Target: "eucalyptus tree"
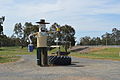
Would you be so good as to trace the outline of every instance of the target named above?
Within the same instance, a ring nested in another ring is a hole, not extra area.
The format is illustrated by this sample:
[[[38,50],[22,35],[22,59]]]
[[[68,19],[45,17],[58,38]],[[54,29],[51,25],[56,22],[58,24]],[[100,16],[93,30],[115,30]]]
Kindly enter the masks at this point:
[[[5,16],[2,16],[0,19],[0,35],[4,34],[3,33],[3,26],[2,25],[5,19]]]
[[[112,36],[114,40],[116,45],[120,44],[120,30],[116,28],[113,28],[112,31]]]

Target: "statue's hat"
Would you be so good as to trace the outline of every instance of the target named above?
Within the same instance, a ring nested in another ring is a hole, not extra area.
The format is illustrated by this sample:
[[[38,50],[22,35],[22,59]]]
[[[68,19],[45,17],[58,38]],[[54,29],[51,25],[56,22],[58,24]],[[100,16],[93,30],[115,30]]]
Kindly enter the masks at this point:
[[[41,24],[49,24],[51,23],[45,22],[45,19],[40,19],[40,22],[36,22],[36,23]]]

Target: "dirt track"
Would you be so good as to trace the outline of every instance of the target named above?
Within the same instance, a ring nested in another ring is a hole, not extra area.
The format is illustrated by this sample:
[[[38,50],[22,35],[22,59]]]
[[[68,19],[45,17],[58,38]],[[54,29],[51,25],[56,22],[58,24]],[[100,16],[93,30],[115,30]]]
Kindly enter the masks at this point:
[[[35,56],[26,55],[21,57],[23,58],[19,61],[14,63],[0,64],[0,80],[120,80],[120,61],[117,61],[101,60],[86,59],[82,58],[72,58],[72,65],[68,66],[58,66],[44,67],[40,67],[36,65],[36,56]]]
[[[75,46],[71,48],[70,47],[71,52],[76,52],[83,53],[87,53],[92,51],[96,51],[110,47],[111,46]]]

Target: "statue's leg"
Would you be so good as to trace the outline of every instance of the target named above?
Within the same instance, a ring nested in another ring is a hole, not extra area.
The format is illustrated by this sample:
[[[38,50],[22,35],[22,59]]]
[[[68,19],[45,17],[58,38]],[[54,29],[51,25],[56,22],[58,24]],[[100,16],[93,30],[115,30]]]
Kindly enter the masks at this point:
[[[44,47],[43,50],[43,62],[44,66],[48,66],[48,56],[47,51],[47,47]]]
[[[44,52],[44,48],[42,46],[41,48],[41,66],[44,66],[44,57],[43,53],[44,53],[43,50]]]
[[[41,65],[40,66],[42,65],[41,60],[41,48],[37,48],[37,65]]]

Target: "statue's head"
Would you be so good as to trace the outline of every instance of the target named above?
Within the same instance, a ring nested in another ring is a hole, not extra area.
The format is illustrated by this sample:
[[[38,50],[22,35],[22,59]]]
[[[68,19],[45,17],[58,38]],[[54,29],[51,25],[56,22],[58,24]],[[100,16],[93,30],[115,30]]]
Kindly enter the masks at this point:
[[[39,25],[39,32],[46,32],[47,28],[46,30],[46,25],[42,26],[44,25]]]
[[[35,22],[39,24],[39,32],[44,32],[48,29],[46,29],[46,24],[51,24],[46,22],[45,23],[45,19],[41,19],[40,22]]]

